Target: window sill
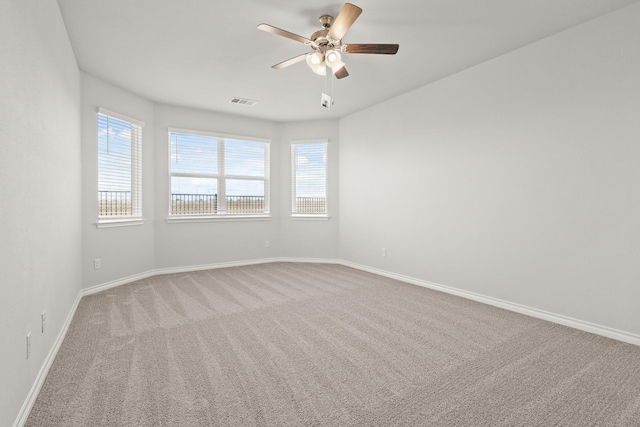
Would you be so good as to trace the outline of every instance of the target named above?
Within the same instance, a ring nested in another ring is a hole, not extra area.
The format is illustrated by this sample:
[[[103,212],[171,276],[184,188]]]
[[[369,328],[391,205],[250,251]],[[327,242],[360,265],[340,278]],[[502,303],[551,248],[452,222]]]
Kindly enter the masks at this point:
[[[126,219],[106,219],[100,220],[95,224],[97,228],[107,228],[129,226],[134,226],[143,225],[145,220],[142,218],[128,218]]]
[[[271,220],[272,217],[269,215],[218,215],[214,216],[171,216],[166,219],[167,223],[189,223],[225,221],[264,221]]]
[[[330,219],[329,215],[324,214],[312,215],[296,214],[292,214],[290,218],[291,220],[316,221],[326,221]]]

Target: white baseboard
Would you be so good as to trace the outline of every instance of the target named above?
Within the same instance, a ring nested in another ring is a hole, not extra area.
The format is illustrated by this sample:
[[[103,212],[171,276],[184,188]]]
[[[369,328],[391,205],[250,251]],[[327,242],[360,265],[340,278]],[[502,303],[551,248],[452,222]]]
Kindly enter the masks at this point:
[[[286,262],[305,263],[328,264],[343,264],[343,261],[338,259],[314,258],[306,258],[286,257],[278,258],[278,262]]]
[[[635,334],[584,321],[511,302],[463,290],[382,270],[346,261],[341,261],[340,264],[379,275],[454,295],[522,314],[592,333],[635,345],[640,346],[640,335]]]
[[[59,334],[54,342],[37,375],[34,383],[28,394],[26,399],[21,408],[13,425],[15,427],[22,427],[26,422],[33,406],[44,383],[50,369],[68,330],[82,296],[81,291],[77,296]]]
[[[123,278],[100,284],[87,288],[80,290],[80,297],[86,296],[107,290],[116,287],[120,286],[150,277],[157,275],[154,269],[146,272],[137,274]]]
[[[592,333],[635,345],[640,346],[640,335],[635,334],[584,321],[487,296],[446,286],[439,284],[339,259],[277,257],[273,258],[258,259],[181,267],[173,267],[153,270],[86,288],[80,291],[66,319],[62,329],[42,366],[13,426],[22,427],[25,423],[52,364],[62,343],[82,297],[147,278],[160,275],[250,265],[278,262],[323,263],[338,264],[408,283],[447,293],[526,315]]]

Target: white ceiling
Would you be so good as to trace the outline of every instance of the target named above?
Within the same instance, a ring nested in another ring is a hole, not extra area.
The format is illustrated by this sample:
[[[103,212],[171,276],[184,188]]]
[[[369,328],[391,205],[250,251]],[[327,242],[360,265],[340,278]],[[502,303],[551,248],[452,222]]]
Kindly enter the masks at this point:
[[[343,39],[344,43],[397,43],[401,46],[397,55],[345,55],[344,61],[351,76],[334,82],[333,91],[335,102],[330,111],[320,107],[320,94],[325,90],[325,78],[315,75],[303,61],[281,70],[271,69],[271,65],[311,50],[303,44],[255,29],[258,24],[267,23],[306,37],[321,28],[317,18],[324,14],[337,15],[343,3],[338,1],[275,0],[57,0],[80,68],[90,74],[155,102],[198,108],[276,121],[290,121],[337,118],[424,85],[636,1],[628,0],[354,0],[364,11]],[[230,99],[237,96],[257,100],[258,104],[254,106],[231,105]]]

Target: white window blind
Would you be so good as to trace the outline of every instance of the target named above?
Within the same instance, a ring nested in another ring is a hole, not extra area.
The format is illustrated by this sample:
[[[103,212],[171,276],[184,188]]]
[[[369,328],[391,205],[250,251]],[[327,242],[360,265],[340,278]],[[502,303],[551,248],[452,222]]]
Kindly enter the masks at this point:
[[[107,219],[142,218],[142,131],[143,123],[103,109],[98,110],[98,207],[99,219]]]
[[[269,213],[269,171],[270,146],[268,141],[239,137],[231,137],[201,132],[173,130],[169,130],[171,191],[170,198],[170,216],[181,216],[263,215]]]
[[[327,182],[327,140],[322,141],[310,141],[292,142],[291,146],[292,176],[292,213],[295,215],[327,215],[327,196],[326,192]]]

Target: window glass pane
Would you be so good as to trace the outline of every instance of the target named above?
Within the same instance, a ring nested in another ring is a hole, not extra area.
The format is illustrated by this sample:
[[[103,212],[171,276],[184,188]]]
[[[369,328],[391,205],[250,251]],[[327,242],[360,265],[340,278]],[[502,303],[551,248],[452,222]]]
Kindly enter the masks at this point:
[[[124,121],[120,120],[100,114],[98,122],[99,180],[98,186],[100,191],[131,191],[131,124]]]
[[[266,144],[262,142],[245,141],[237,140],[225,139],[225,171],[226,175],[237,176],[242,176],[265,177],[265,148]]]
[[[170,133],[170,139],[171,161],[171,173],[178,173],[207,174],[218,174],[218,158],[217,138],[209,136],[175,133]]]
[[[244,180],[226,179],[226,208],[228,213],[260,213],[265,211],[265,182],[262,180]]]
[[[103,113],[98,113],[98,214],[99,218],[120,217],[141,217],[141,126]]]
[[[176,215],[191,215],[196,214],[209,215],[250,214],[269,213],[269,142],[246,141],[242,137],[228,138],[214,135],[200,135],[170,130],[169,134],[170,156],[171,202],[170,213]]]
[[[218,191],[217,184],[217,179],[213,178],[171,177],[171,214],[178,215],[213,214],[217,213],[217,195]]]
[[[226,179],[226,191],[228,195],[234,196],[255,196],[264,197],[265,189],[265,182],[262,180],[246,180]]]
[[[217,178],[191,177],[175,177],[175,176],[171,178],[171,188],[172,194],[217,194]]]
[[[293,200],[292,209],[293,213],[308,213],[323,214],[327,212],[326,207],[326,166],[327,142],[319,143],[297,143],[292,145]]]

